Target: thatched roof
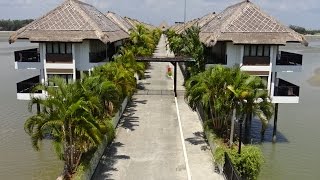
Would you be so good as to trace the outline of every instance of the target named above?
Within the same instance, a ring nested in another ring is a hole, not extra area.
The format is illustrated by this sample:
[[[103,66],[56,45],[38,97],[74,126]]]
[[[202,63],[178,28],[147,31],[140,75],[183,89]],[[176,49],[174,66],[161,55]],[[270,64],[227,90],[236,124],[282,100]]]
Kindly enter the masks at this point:
[[[140,21],[139,20],[127,17],[124,17],[124,18],[133,28],[134,29],[135,29],[137,25],[142,25],[149,29],[154,30],[152,29],[156,29],[156,27],[150,24]]]
[[[189,21],[185,23],[178,23],[172,26],[171,27],[170,29],[175,31],[178,34],[180,34],[184,32],[184,30],[189,28],[193,26],[197,26],[197,27],[201,28],[215,17],[215,12],[207,14],[206,15],[200,18],[194,19]]]
[[[167,30],[169,27],[168,23],[164,21],[162,22],[161,23],[158,27],[163,30]]]
[[[94,7],[90,5],[77,0],[67,0],[59,6],[42,17],[36,20],[24,27],[20,29],[10,36],[9,41],[11,43],[18,39],[28,39],[35,42],[51,41],[66,42],[81,42],[85,39],[98,39],[105,43],[112,42],[127,38],[130,36],[124,31],[115,23],[108,18],[102,13]]]
[[[205,44],[209,46],[213,46],[217,41],[231,41],[235,44],[285,44],[288,42],[298,42],[302,43],[306,46],[308,44],[303,35],[299,34],[287,27],[282,24],[275,19],[264,12],[257,6],[249,1],[247,0],[246,1],[233,5],[227,8],[219,14],[209,22],[201,28],[200,36],[200,40]]]
[[[133,25],[124,18],[121,16],[113,12],[111,12],[109,11],[106,15],[107,17],[119,26],[125,31],[128,33],[129,33],[131,29],[134,29]]]

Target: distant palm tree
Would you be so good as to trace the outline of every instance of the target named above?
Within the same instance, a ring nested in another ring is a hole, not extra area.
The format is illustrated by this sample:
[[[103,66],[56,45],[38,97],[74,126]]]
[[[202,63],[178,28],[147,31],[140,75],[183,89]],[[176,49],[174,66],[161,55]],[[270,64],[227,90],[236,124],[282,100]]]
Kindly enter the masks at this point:
[[[54,78],[51,81],[55,83],[58,87],[51,87],[40,85],[35,89],[40,90],[44,90],[47,94],[47,99],[42,99],[32,98],[30,105],[30,109],[34,103],[37,102],[42,106],[42,111],[37,114],[32,116],[27,119],[24,126],[25,130],[31,137],[32,145],[36,150],[40,150],[39,142],[43,140],[45,136],[50,135],[52,140],[55,151],[60,159],[64,160],[65,163],[64,170],[65,179],[69,179],[75,171],[76,167],[79,165],[82,154],[98,146],[102,141],[104,132],[101,127],[105,126],[95,118],[94,111],[99,111],[100,105],[97,97],[86,97],[76,83],[67,85],[62,79]]]
[[[158,42],[154,42],[154,39],[151,31],[143,26],[144,25],[137,25],[135,29],[131,30],[130,35],[130,39],[133,45],[133,46],[128,47],[134,52],[135,55],[140,56],[144,56],[151,55],[153,52]]]
[[[114,62],[113,62],[106,64],[106,65],[95,68],[92,75],[94,76],[98,76],[99,78],[113,82],[118,90],[119,90],[120,94],[121,97],[124,98],[128,96],[130,97],[135,92],[136,88],[136,80],[133,73],[124,68],[121,64]]]

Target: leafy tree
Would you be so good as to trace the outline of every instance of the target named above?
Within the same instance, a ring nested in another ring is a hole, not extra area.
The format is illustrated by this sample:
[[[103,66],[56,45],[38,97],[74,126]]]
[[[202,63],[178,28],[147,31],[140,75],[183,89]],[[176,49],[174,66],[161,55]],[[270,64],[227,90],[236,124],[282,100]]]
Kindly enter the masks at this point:
[[[12,20],[8,19],[10,20],[0,20],[0,31],[15,31],[32,22],[33,20],[34,19],[18,20]]]

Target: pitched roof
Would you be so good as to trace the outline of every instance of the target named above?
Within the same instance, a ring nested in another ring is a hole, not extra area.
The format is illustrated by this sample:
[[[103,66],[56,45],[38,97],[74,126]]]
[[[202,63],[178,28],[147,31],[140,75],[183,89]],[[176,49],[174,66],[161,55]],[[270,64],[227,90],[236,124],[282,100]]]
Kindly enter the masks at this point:
[[[203,17],[191,20],[185,23],[178,23],[170,27],[172,28],[169,28],[173,30],[177,33],[180,34],[184,32],[184,30],[189,28],[193,26],[197,26],[197,27],[201,28],[215,17],[215,12],[204,15]]]
[[[101,12],[91,5],[82,2],[77,0],[67,0],[59,6],[42,17],[36,20],[24,27],[15,32],[9,39],[10,44],[17,39],[28,39],[31,41],[57,41],[76,42],[80,42],[86,39],[98,39],[105,43],[112,42],[127,38],[129,37],[127,33],[122,30],[119,26],[108,18]]]
[[[232,41],[236,44],[285,44],[288,42],[300,42],[307,45],[305,38],[300,34],[283,25],[275,19],[264,12],[257,6],[248,0],[239,3],[231,6],[227,8],[219,14],[209,22],[201,28],[200,36],[200,40],[207,45],[214,45],[218,41]]]
[[[137,25],[142,25],[146,27],[147,28],[151,29],[155,29],[155,27],[153,25],[142,22],[132,18],[127,17],[123,17],[113,12],[110,12],[110,11],[105,15],[110,19],[125,31],[129,34],[130,34],[130,30],[135,29]]]
[[[107,12],[106,16],[110,19],[115,23],[119,25],[122,29],[128,33],[129,33],[130,30],[134,28],[131,23],[128,22],[127,19],[126,19],[119,15],[113,12],[109,12],[111,11]]]
[[[166,21],[165,21],[161,22],[161,24],[159,26],[160,29],[165,30],[169,28],[169,26]]]
[[[137,24],[138,25],[142,25],[149,29],[155,29],[156,27],[150,24],[140,21],[139,20],[127,17],[124,17],[124,19],[134,28],[132,29],[136,29]]]

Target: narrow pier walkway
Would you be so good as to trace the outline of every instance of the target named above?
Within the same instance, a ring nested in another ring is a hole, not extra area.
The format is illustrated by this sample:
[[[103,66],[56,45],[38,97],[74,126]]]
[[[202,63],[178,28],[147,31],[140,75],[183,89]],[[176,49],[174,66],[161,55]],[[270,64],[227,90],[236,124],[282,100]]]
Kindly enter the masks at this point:
[[[139,81],[139,85],[142,91],[146,91],[154,92],[147,95],[139,93],[133,96],[132,101],[128,106],[118,126],[117,132],[117,136],[112,145],[106,149],[92,178],[95,180],[109,179],[120,180],[187,180],[188,176],[182,144],[175,100],[173,93],[173,80],[166,76],[167,67],[171,63],[161,63],[153,62],[146,73],[146,79]],[[184,136],[184,141],[190,169],[191,179],[195,180],[218,179],[223,179],[223,177],[214,172],[210,151],[203,137],[201,122],[199,121],[196,113],[191,111],[184,101],[183,96],[178,96],[178,103]],[[155,57],[174,56],[166,47],[166,39],[163,35],[154,54]],[[183,78],[179,69],[178,74],[179,85],[178,90],[184,90],[182,84]],[[156,93],[158,92],[169,92],[167,93]]]

